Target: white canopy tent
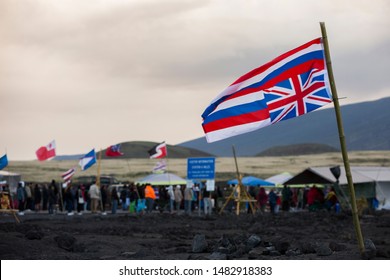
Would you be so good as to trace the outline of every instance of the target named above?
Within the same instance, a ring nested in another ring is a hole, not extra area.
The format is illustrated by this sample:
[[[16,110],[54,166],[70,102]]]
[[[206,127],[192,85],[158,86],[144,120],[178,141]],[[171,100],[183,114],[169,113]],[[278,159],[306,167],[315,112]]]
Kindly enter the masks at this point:
[[[158,174],[151,174],[136,181],[135,183],[140,184],[144,184],[148,183],[152,185],[185,185],[187,184],[187,180],[180,177],[174,174],[170,173],[162,173]]]
[[[294,176],[290,173],[288,172],[283,172],[267,178],[265,180],[274,184],[278,187],[283,186],[284,183],[293,177]]]

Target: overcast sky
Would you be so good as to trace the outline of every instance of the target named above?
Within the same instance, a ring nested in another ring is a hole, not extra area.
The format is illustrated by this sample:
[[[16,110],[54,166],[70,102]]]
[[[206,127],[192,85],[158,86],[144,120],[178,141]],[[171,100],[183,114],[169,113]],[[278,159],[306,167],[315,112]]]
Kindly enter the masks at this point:
[[[57,145],[57,154],[84,154],[94,147],[98,150],[119,142],[141,140],[176,144],[203,136],[201,114],[211,100],[238,77],[283,53],[313,39],[321,36],[319,22],[324,20],[327,29],[334,71],[339,97],[347,97],[341,101],[341,105],[378,99],[390,95],[390,2],[386,0],[343,0],[317,1],[307,0],[241,1],[235,0],[193,1],[99,0],[0,0],[0,156],[7,151],[9,160],[35,160],[35,151],[55,138]]]

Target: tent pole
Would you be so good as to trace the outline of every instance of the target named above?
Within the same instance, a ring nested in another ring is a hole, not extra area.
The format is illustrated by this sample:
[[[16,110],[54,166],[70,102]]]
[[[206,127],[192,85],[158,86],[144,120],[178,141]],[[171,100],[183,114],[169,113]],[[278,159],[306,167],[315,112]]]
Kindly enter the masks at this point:
[[[340,110],[339,101],[336,88],[332,67],[328,42],[326,30],[324,22],[320,22],[321,29],[327,68],[332,94],[336,116],[338,128],[340,143],[348,185],[350,191],[351,201],[351,207],[354,226],[361,255],[363,255],[365,248],[358,215],[357,208],[354,185],[353,184],[346,145]]]

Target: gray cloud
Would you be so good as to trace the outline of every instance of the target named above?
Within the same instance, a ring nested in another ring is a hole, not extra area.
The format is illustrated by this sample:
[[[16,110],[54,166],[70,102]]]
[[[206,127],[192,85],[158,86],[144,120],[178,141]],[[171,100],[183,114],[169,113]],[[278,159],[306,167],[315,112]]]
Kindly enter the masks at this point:
[[[0,110],[7,116],[7,120],[0,120],[6,136],[0,140],[0,150],[4,145],[17,158],[34,158],[33,153],[38,146],[56,137],[60,153],[81,152],[91,146],[102,146],[129,140],[166,141],[173,144],[202,136],[200,115],[208,102],[227,86],[244,73],[303,43],[321,35],[318,22],[322,20],[326,22],[339,95],[347,96],[347,102],[365,101],[388,95],[390,83],[387,77],[389,70],[389,6],[386,1],[353,0],[335,1],[248,1],[243,5],[237,1],[100,1],[42,1],[6,0],[0,2],[0,64]],[[24,138],[26,134],[34,135],[27,144],[16,139]],[[37,134],[46,121],[47,129]]]

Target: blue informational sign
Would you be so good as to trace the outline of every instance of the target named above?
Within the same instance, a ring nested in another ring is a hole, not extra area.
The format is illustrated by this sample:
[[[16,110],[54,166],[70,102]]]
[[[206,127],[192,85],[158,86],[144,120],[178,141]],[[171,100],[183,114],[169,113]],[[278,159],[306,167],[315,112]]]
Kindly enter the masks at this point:
[[[215,158],[188,158],[187,161],[187,179],[206,179],[204,180],[210,179],[214,179],[215,177]]]

